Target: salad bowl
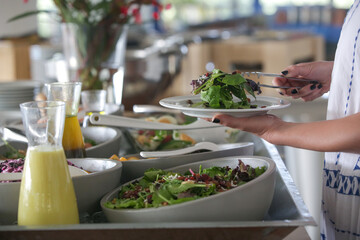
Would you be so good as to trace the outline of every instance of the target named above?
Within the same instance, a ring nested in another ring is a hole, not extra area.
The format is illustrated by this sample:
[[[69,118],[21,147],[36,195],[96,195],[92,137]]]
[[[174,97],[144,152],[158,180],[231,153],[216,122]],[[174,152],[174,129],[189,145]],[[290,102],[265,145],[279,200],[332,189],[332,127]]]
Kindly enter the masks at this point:
[[[107,158],[111,157],[114,153],[118,153],[120,149],[120,142],[123,135],[120,129],[116,128],[100,126],[90,126],[88,127],[84,127],[83,126],[81,130],[85,141],[85,143],[89,140],[95,144],[92,146],[88,147],[85,149],[87,157],[96,158]]]
[[[170,128],[169,130],[151,129],[137,129],[133,128],[127,129],[131,140],[138,149],[144,151],[167,150],[174,149],[178,149],[191,146],[199,142],[205,142],[203,141],[212,142],[218,144],[239,142],[238,141],[243,132],[239,130],[214,124],[212,127],[202,128],[201,127],[188,129],[174,129]],[[167,123],[166,125],[178,126],[181,127],[189,125],[198,124],[200,126],[203,124],[209,124],[208,122],[201,119],[190,118],[183,115],[157,114],[159,115],[153,114],[145,118],[146,121],[158,123]],[[190,123],[186,122],[183,118],[189,119]]]
[[[202,169],[213,167],[226,167],[235,168],[238,164],[240,158],[243,163],[254,168],[265,166],[266,171],[254,179],[244,184],[224,192],[194,200],[189,201],[177,204],[152,208],[128,209],[113,209],[106,207],[106,203],[118,197],[118,194],[122,187],[134,182],[139,179],[126,183],[110,192],[103,197],[100,203],[103,211],[106,217],[109,222],[120,222],[124,223],[139,222],[177,222],[198,221],[248,221],[263,220],[271,204],[274,192],[276,170],[276,166],[273,160],[265,157],[251,156],[233,156],[230,157],[210,159],[205,161],[182,165],[174,168],[166,169],[173,172],[182,174],[190,169],[195,172],[199,171],[200,165]]]
[[[100,126],[85,127],[87,128],[82,127],[81,129],[85,142],[85,146],[86,156],[92,158],[107,158],[111,157],[114,153],[118,153],[120,149],[120,142],[123,135],[120,129],[116,128]],[[25,141],[12,140],[8,140],[9,144],[17,150],[22,150],[26,151],[27,147],[27,141],[25,137]],[[8,150],[5,144],[1,144],[0,147],[0,156],[4,155]]]
[[[72,177],[77,200],[80,217],[85,217],[88,215],[100,210],[99,203],[103,195],[110,191],[119,185],[122,171],[122,163],[114,160],[94,158],[85,158],[81,159],[67,159],[76,166],[91,173],[84,175]],[[20,187],[20,182],[2,182],[0,185],[0,225],[8,225],[13,224],[17,221],[18,203]]]

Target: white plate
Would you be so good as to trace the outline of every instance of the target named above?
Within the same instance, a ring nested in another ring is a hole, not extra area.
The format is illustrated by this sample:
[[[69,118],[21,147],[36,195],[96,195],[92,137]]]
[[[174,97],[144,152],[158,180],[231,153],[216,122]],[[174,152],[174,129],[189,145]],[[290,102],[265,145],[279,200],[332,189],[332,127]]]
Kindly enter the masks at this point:
[[[251,100],[251,104],[254,104],[258,106],[257,108],[245,109],[220,109],[206,108],[201,106],[197,107],[191,107],[189,103],[189,99],[193,103],[201,102],[200,95],[190,95],[188,96],[179,96],[171,97],[160,100],[159,104],[166,108],[176,109],[182,111],[186,115],[194,117],[205,118],[211,118],[217,114],[226,114],[231,115],[237,117],[246,117],[258,115],[263,115],[272,110],[281,109],[290,106],[290,102],[286,100],[274,97],[258,96],[254,99],[253,97],[249,97]],[[238,100],[234,97],[234,101]]]
[[[0,83],[0,93],[3,93],[7,94],[12,91],[19,93],[22,92],[28,92],[33,90],[34,89],[42,87],[43,84],[41,82],[29,80],[17,80],[19,81],[9,82],[4,82]]]

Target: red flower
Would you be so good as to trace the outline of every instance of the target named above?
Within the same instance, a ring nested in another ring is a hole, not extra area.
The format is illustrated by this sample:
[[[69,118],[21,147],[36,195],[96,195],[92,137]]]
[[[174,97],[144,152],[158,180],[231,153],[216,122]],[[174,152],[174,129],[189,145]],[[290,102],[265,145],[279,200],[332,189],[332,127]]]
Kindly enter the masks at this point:
[[[169,3],[165,5],[165,9],[167,10],[171,8],[171,4]]]
[[[126,16],[128,13],[128,7],[124,6],[121,6],[120,9],[120,13]]]
[[[160,18],[160,16],[159,12],[153,12],[153,19],[155,20],[159,20]]]
[[[132,15],[134,16],[136,24],[137,23],[141,23],[141,17],[139,8],[134,8],[132,11]]]

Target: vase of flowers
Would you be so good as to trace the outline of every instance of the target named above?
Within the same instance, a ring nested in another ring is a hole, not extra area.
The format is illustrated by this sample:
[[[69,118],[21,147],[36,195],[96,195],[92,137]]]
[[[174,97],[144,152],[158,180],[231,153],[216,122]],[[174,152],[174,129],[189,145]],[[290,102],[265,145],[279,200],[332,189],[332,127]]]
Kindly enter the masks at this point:
[[[164,7],[155,0],[98,0],[94,1],[90,0],[53,0],[57,9],[56,14],[62,23],[63,50],[66,62],[70,73],[69,77],[70,81],[81,81],[84,89],[99,89],[104,88],[104,83],[110,80],[114,81],[113,75],[117,73],[116,82],[111,82],[115,86],[122,86],[121,78],[124,74],[124,70],[127,32],[130,26],[141,22],[140,9],[145,5],[150,5],[155,9],[153,17],[156,21],[159,17],[159,13]],[[53,14],[55,12],[44,10],[38,10],[19,15],[11,19],[11,21],[34,14],[43,13]],[[120,95],[123,93],[115,93],[114,95]],[[165,8],[169,8],[168,4]]]
[[[70,23],[63,23],[61,27],[63,43],[63,49],[64,55],[69,71],[69,77],[70,81],[82,81],[84,90],[93,89],[101,89],[105,86],[103,83],[108,81],[114,71],[120,68],[123,68],[125,64],[126,45],[127,33],[129,26],[125,24],[121,25],[104,26],[100,25],[93,26]]]

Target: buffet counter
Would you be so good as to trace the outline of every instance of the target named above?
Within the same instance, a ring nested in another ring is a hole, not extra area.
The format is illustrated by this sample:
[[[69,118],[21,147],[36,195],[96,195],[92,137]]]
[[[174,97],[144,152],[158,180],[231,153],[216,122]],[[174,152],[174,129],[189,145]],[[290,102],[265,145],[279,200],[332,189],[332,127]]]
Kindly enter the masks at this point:
[[[225,222],[214,219],[204,222],[193,221],[190,219],[186,222],[165,222],[157,223],[153,222],[143,223],[108,223],[102,212],[98,212],[92,215],[82,219],[82,223],[77,225],[41,226],[31,227],[27,227],[15,225],[4,225],[0,226],[0,239],[65,239],[69,240],[74,239],[116,239],[120,238],[129,239],[217,239],[282,239],[297,228],[307,226],[315,226],[316,224],[305,205],[276,147],[265,141],[246,133],[242,133],[241,142],[254,142],[254,155],[268,157],[275,161],[277,168],[276,182],[274,196],[268,213],[263,221],[231,221]]]

